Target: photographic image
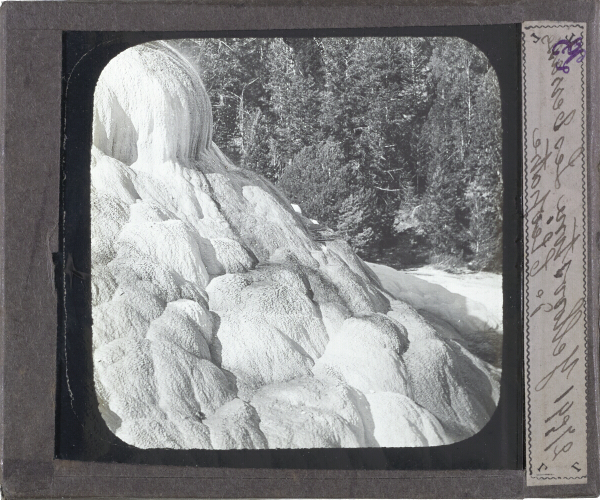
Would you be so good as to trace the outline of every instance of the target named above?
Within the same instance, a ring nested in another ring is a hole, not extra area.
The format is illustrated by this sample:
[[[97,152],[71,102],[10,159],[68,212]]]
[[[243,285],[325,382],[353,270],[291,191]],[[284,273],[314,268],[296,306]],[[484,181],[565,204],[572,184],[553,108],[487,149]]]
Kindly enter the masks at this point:
[[[99,412],[108,429],[125,443],[140,449],[206,450],[435,447],[457,443],[478,434],[491,419],[499,403],[503,344],[503,181],[501,100],[498,76],[484,53],[475,44],[455,36],[295,36],[287,37],[187,38],[146,42],[123,50],[102,69],[94,90],[90,176],[92,344],[93,378]]]

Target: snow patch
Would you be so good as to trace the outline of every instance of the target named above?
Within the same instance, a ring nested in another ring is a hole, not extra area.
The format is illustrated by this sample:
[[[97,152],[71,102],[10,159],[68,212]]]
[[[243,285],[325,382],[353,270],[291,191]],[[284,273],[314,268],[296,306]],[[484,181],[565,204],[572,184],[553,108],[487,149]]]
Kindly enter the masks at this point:
[[[501,359],[502,325],[502,288],[501,275],[493,275],[489,273],[481,273],[464,275],[459,279],[454,275],[430,268],[418,271],[398,271],[384,265],[368,263],[369,267],[376,273],[383,286],[394,298],[409,304],[427,318],[430,323],[446,336],[459,341],[475,354],[482,358],[499,366]],[[463,294],[451,292],[448,288],[458,289]]]

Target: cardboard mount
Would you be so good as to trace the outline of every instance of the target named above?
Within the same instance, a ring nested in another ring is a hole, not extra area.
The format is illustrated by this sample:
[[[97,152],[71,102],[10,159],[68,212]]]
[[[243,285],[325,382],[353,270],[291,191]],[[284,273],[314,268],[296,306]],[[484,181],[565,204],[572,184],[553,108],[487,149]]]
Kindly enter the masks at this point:
[[[598,4],[593,1],[434,1],[344,1],[326,2],[226,1],[209,3],[168,1],[142,2],[90,1],[44,2],[4,2],[0,11],[0,428],[1,486],[5,498],[86,498],[101,497],[162,498],[319,498],[500,498],[597,496],[599,491],[598,432],[598,325],[600,226],[600,102],[598,32]],[[57,366],[57,297],[53,257],[59,250],[61,168],[63,33],[67,31],[160,32],[468,25],[513,24],[541,20],[587,23],[587,193],[589,218],[587,232],[587,281],[589,288],[587,303],[587,480],[586,484],[526,486],[525,470],[319,470],[141,465],[61,460],[55,458]]]

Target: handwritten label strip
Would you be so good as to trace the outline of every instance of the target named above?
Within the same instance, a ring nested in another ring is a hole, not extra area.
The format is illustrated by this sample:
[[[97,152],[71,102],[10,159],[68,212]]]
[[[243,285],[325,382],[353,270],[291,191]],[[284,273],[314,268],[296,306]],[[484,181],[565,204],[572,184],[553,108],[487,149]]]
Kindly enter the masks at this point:
[[[523,145],[524,173],[523,186],[525,267],[524,271],[525,383],[527,482],[528,486],[585,483],[587,474],[586,363],[586,326],[587,273],[586,236],[587,213],[586,94],[586,25],[581,23],[529,22],[523,24],[522,38]]]

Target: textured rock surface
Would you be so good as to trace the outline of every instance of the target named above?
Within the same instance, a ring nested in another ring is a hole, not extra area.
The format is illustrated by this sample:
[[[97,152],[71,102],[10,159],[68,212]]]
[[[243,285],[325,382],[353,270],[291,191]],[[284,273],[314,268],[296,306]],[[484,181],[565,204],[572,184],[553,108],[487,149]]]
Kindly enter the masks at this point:
[[[449,443],[473,435],[490,419],[499,397],[499,371],[472,354],[442,327],[433,325],[413,308],[386,292],[377,276],[342,241],[313,242],[302,217],[266,179],[232,165],[212,142],[211,104],[196,71],[168,43],[156,42],[129,49],[112,60],[102,73],[95,91],[94,142],[92,149],[92,268],[94,369],[99,408],[108,426],[121,440],[141,448],[208,449],[397,446],[432,446]]]

